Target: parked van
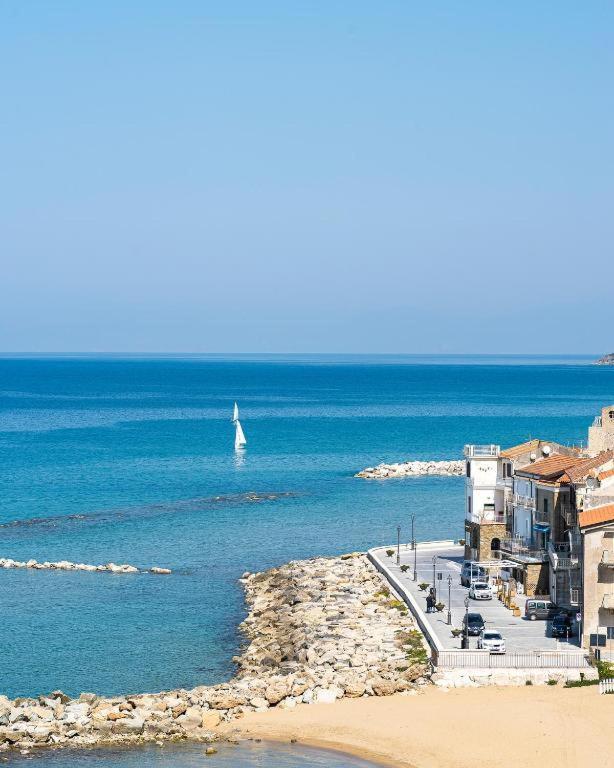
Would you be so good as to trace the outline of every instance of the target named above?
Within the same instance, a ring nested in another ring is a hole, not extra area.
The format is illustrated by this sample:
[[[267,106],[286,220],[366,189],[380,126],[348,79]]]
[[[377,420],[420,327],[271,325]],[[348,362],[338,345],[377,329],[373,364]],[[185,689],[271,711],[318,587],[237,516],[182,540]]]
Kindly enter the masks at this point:
[[[532,620],[548,620],[559,614],[561,609],[556,607],[553,603],[547,600],[529,599],[525,605],[525,618]]]
[[[471,583],[476,581],[488,583],[488,573],[484,568],[477,565],[477,563],[470,561],[464,561],[461,571],[460,581],[462,586],[471,586]]]

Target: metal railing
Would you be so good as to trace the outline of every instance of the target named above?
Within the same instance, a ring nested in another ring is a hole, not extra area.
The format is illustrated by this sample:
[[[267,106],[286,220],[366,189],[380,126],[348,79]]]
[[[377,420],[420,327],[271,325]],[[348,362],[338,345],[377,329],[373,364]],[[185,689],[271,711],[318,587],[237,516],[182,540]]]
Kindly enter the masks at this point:
[[[536,669],[552,668],[563,669],[585,668],[589,666],[587,655],[582,650],[566,651],[537,651],[515,652],[503,654],[492,654],[488,651],[478,650],[444,650],[433,652],[432,657],[433,665],[438,668],[491,668]]]
[[[516,506],[522,506],[528,509],[535,510],[536,506],[536,502],[534,498],[518,494],[513,494],[513,501]]]
[[[542,561],[548,559],[548,554],[546,550],[536,546],[522,537],[514,537],[502,540],[500,547],[501,550],[515,556],[529,559]]]
[[[561,515],[565,522],[566,526],[571,527],[575,527],[578,521],[576,508],[572,505],[562,504],[560,508]]]
[[[467,457],[498,457],[500,454],[500,445],[491,444],[489,445],[465,445],[464,450],[464,455]]]

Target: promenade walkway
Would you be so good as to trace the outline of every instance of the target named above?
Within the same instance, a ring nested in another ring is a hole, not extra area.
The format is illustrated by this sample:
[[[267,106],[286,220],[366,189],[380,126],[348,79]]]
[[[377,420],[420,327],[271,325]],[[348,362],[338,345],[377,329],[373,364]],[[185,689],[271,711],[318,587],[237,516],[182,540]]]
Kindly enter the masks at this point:
[[[418,543],[416,552],[417,580],[413,581],[414,553],[408,545],[401,545],[401,565],[410,566],[404,574],[396,563],[396,547],[384,547],[371,550],[370,554],[398,580],[414,599],[423,614],[422,618],[426,621],[439,642],[441,650],[461,649],[461,638],[452,637],[451,628],[460,628],[465,611],[465,599],[468,595],[468,589],[460,585],[460,574],[465,548],[451,543],[437,543]],[[508,653],[534,651],[578,650],[577,639],[572,639],[569,643],[548,636],[550,623],[546,621],[529,621],[524,618],[524,605],[526,598],[518,596],[516,601],[521,609],[521,617],[516,617],[495,597],[489,601],[470,600],[469,612],[478,612],[483,616],[486,628],[499,630],[505,639]],[[428,582],[431,586],[433,579],[433,558],[436,558],[435,574],[442,573],[441,581],[436,578],[438,600],[447,605],[442,612],[426,614],[426,593],[417,588],[420,582]],[[448,576],[451,576],[450,597],[452,625],[447,625],[448,596]],[[470,637],[470,648],[477,649],[477,638]],[[394,549],[393,558],[386,555],[386,549]]]

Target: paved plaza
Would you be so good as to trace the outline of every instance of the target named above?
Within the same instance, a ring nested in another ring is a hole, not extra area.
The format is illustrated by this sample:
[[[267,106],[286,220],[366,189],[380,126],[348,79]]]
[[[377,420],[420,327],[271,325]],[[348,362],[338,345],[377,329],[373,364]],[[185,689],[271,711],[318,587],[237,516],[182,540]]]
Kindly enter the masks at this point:
[[[400,545],[401,565],[410,566],[404,574],[396,563],[396,547],[384,547],[371,550],[371,554],[379,560],[403,585],[416,601],[444,649],[461,649],[461,637],[453,638],[450,628],[460,628],[465,611],[465,602],[469,589],[460,585],[460,572],[464,557],[464,547],[445,543],[438,546],[428,543],[418,544],[416,553],[417,579],[413,582],[414,554],[409,545]],[[508,653],[538,650],[574,650],[578,648],[576,637],[569,641],[556,639],[549,636],[550,622],[541,620],[529,621],[524,618],[525,597],[519,595],[514,599],[521,610],[521,617],[516,617],[495,597],[488,601],[469,600],[469,612],[479,612],[484,619],[486,628],[499,630],[505,639]],[[426,613],[426,593],[417,588],[419,583],[428,582],[430,586],[433,581],[433,560],[436,556],[435,574],[442,573],[441,581],[436,579],[438,600],[446,605],[442,612]],[[447,625],[448,597],[448,576],[451,576],[450,597],[452,624]],[[477,637],[470,637],[470,648],[477,648]],[[394,557],[388,557],[386,549],[394,549]]]

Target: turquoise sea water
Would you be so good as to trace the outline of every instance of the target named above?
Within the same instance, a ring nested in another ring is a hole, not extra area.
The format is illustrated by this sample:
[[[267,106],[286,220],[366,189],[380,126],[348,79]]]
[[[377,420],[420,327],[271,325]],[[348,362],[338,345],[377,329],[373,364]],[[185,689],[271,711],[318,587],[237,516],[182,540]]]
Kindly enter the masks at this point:
[[[463,479],[437,478],[371,482],[352,478],[354,471],[383,460],[458,458],[466,442],[516,443],[534,435],[571,443],[585,439],[587,426],[601,406],[614,401],[614,369],[590,366],[590,358],[230,358],[142,359],[0,359],[0,556],[100,563],[109,561],[172,567],[171,577],[0,570],[0,639],[3,655],[0,691],[14,697],[61,688],[72,695],[88,689],[105,694],[159,690],[220,681],[233,673],[231,659],[242,643],[236,628],[245,613],[238,578],[244,570],[259,570],[295,558],[360,549],[395,540],[397,523],[409,539],[409,515],[417,514],[417,538],[460,537],[463,527]],[[230,415],[236,398],[249,444],[243,456],[235,456]]]

